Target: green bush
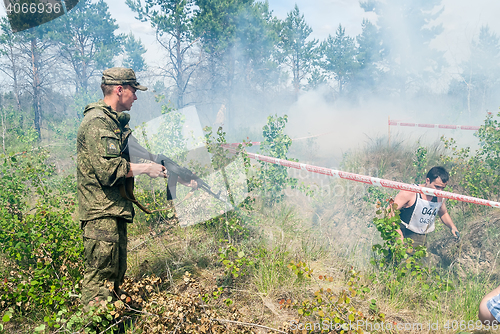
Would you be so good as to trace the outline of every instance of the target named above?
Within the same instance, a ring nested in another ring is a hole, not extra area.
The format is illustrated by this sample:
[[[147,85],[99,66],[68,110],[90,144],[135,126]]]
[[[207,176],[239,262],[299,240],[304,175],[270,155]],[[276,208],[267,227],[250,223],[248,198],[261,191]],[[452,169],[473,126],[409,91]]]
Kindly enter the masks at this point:
[[[297,185],[297,179],[288,176],[288,167],[286,167],[265,162],[260,162],[260,168],[258,172],[257,177],[253,180],[252,189],[257,189],[266,203],[270,205],[281,201],[284,197],[283,190],[289,187],[295,188]],[[264,155],[276,158],[293,161],[298,160],[288,158],[287,154],[289,149],[292,144],[292,139],[284,133],[284,129],[288,120],[288,115],[281,117],[276,115],[272,116],[267,117],[267,122],[263,129],[263,135],[264,139],[260,145],[260,152]]]
[[[1,181],[0,193],[0,251],[5,263],[3,277],[0,287],[0,309],[5,316],[4,321],[34,313],[43,315],[49,326],[56,326],[57,313],[80,303],[77,298],[79,293],[78,284],[82,277],[82,264],[83,244],[81,238],[81,230],[72,217],[76,208],[74,192],[65,193],[63,188],[53,188],[49,185],[60,185],[74,180],[73,175],[53,183],[49,182],[49,178],[54,179],[54,167],[45,163],[49,154],[39,149],[22,155],[6,157],[0,171],[4,176]]]
[[[470,147],[460,148],[452,138],[448,139],[441,137],[446,149],[450,151],[450,155],[442,157],[442,162],[451,166],[450,175],[453,181],[459,188],[458,190],[471,196],[493,200],[498,200],[500,191],[500,172],[498,168],[500,164],[500,131],[498,131],[500,124],[491,114],[486,118],[485,122],[475,134],[479,141],[480,148],[474,152],[471,152]],[[500,113],[496,116],[500,117]]]
[[[373,221],[383,240],[383,244],[376,244],[372,246],[374,254],[371,262],[377,271],[371,277],[384,285],[391,296],[395,295],[410,280],[414,279],[413,283],[416,284],[416,288],[422,291],[422,295],[433,300],[437,300],[440,293],[452,289],[452,285],[448,281],[441,277],[436,269],[427,267],[421,262],[427,255],[427,250],[425,246],[421,246],[413,247],[413,240],[406,238],[402,241],[398,232],[400,220],[399,214],[399,210],[396,209],[397,206],[391,199],[390,204],[387,208],[382,208],[380,202],[377,206],[378,209],[377,214]]]

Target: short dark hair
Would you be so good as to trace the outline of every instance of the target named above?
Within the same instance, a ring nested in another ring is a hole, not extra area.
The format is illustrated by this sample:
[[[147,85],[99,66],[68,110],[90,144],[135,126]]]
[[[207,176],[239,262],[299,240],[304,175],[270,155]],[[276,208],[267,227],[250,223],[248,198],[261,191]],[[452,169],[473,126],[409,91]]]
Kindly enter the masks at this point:
[[[442,181],[443,183],[447,183],[449,179],[449,174],[444,167],[440,166],[435,166],[429,170],[426,177],[429,178],[430,182],[432,182],[439,177]]]
[[[108,96],[109,95],[113,92],[114,88],[117,85],[113,85],[101,84],[101,89],[103,93],[104,96]]]

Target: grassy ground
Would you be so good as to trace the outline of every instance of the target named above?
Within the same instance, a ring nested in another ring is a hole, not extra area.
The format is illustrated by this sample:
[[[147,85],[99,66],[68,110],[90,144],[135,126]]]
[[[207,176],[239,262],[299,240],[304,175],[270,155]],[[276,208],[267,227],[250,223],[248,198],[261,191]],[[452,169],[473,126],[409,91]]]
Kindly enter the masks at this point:
[[[224,311],[229,314],[232,309],[238,309],[244,322],[262,325],[278,329],[293,328],[292,321],[318,321],[317,316],[305,317],[300,315],[297,308],[283,308],[279,301],[288,300],[299,303],[313,300],[314,293],[321,288],[330,289],[335,297],[348,288],[351,269],[358,271],[360,285],[370,289],[363,297],[356,297],[352,302],[356,309],[366,314],[385,313],[385,323],[407,325],[401,330],[384,330],[393,333],[414,333],[429,332],[438,326],[436,333],[458,332],[461,321],[476,329],[477,309],[481,298],[495,286],[497,275],[496,257],[492,257],[498,234],[490,211],[476,210],[470,215],[465,205],[457,205],[449,210],[462,234],[461,244],[454,244],[444,228],[438,228],[429,242],[433,251],[428,262],[438,268],[435,273],[449,284],[449,291],[439,293],[436,300],[420,288],[421,284],[413,277],[403,278],[395,289],[388,288],[389,282],[380,277],[372,277],[379,272],[369,263],[372,245],[381,242],[378,233],[370,223],[375,213],[375,201],[396,194],[392,191],[378,191],[364,187],[353,188],[347,181],[322,179],[321,186],[318,180],[304,180],[309,185],[317,184],[320,189],[311,198],[297,191],[287,191],[287,197],[283,202],[270,207],[257,202],[253,211],[246,214],[252,218],[242,223],[247,234],[232,244],[255,262],[245,275],[233,278],[219,260],[220,239],[227,238],[221,226],[201,224],[184,229],[176,227],[159,237],[154,237],[130,254],[130,274],[136,276],[152,273],[169,278],[174,284],[186,269],[208,285],[225,287],[224,295],[234,303]],[[408,147],[395,143],[389,148],[382,142],[376,142],[364,151],[351,153],[344,158],[342,169],[356,172],[362,169],[379,177],[415,183],[415,175],[419,172],[414,165],[416,147]],[[313,279],[298,277],[287,265],[291,262],[303,261],[313,269]],[[427,166],[439,164],[443,150],[438,144],[428,149]],[[480,224],[487,225],[481,234],[489,236],[483,245],[477,246],[477,229]],[[320,281],[319,275],[333,277],[332,282]],[[145,240],[138,233],[131,245]],[[339,191],[321,191],[321,187],[331,189],[345,189],[341,195]],[[266,332],[262,328],[254,327],[254,332]]]
[[[462,322],[476,329],[477,311],[481,298],[496,286],[499,278],[497,246],[500,234],[500,215],[488,209],[457,203],[450,206],[450,213],[462,235],[461,243],[455,242],[440,222],[429,240],[430,257],[425,263],[438,268],[433,272],[447,286],[436,294],[422,288],[422,283],[414,276],[403,277],[396,281],[371,264],[373,245],[383,242],[372,222],[378,202],[395,195],[395,191],[371,187],[343,180],[292,174],[313,192],[306,197],[303,191],[286,189],[284,201],[271,205],[258,196],[253,204],[236,212],[230,212],[206,222],[187,227],[179,227],[175,220],[158,215],[148,219],[141,213],[129,228],[128,280],[125,287],[134,297],[139,313],[134,315],[135,325],[129,325],[128,333],[196,332],[224,332],[245,333],[298,332],[298,323],[319,323],[329,312],[342,321],[349,321],[349,315],[371,325],[363,328],[369,332],[402,333],[458,333]],[[381,140],[376,140],[364,149],[346,154],[341,165],[342,170],[410,183],[419,182],[426,167],[440,164],[444,149],[438,144],[428,147],[425,158],[418,158],[419,145],[408,146],[393,140],[391,147]],[[7,333],[32,332],[35,325],[43,321],[43,316],[34,312],[18,321],[11,321],[5,327]],[[70,180],[59,177],[51,181],[56,188],[67,188],[74,192]],[[195,319],[199,328],[187,328],[188,319]],[[58,167],[62,173],[70,163],[70,159]],[[385,324],[384,330],[373,326],[377,322]],[[314,161],[314,156],[309,150],[306,159]],[[64,332],[49,329],[45,332]],[[451,178],[450,187],[456,187]],[[387,329],[389,323],[394,329]]]

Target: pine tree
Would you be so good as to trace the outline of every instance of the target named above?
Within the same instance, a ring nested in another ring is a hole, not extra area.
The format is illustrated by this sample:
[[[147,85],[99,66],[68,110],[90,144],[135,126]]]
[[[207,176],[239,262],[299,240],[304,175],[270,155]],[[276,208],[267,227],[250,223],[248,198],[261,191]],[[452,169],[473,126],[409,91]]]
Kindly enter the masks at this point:
[[[17,33],[17,40],[22,57],[22,75],[25,81],[27,88],[27,92],[31,97],[31,102],[33,113],[33,123],[38,136],[38,142],[43,138],[41,133],[44,111],[43,113],[42,103],[50,89],[58,74],[56,63],[57,63],[57,58],[55,53],[54,40],[50,38],[50,33],[53,27],[52,25],[54,21]]]
[[[175,88],[175,108],[182,108],[186,105],[185,97],[191,78],[199,63],[199,59],[193,55],[196,39],[193,34],[192,29],[192,24],[193,2],[190,0],[146,0],[143,5],[142,0],[127,0],[126,3],[133,11],[137,13],[137,18],[144,22],[149,22],[156,31],[157,40],[167,54],[165,59],[169,60],[161,67],[161,71],[169,78],[173,80]]]
[[[355,74],[359,66],[357,59],[357,52],[353,37],[346,36],[345,29],[339,24],[335,37],[329,36],[326,41],[321,44],[323,60],[320,64],[324,68],[327,73],[331,73],[333,77],[337,82],[339,95],[343,95],[345,86],[348,84]]]
[[[380,68],[387,67],[384,63],[386,53],[383,47],[379,29],[372,23],[368,20],[364,18],[362,25],[362,33],[355,38],[358,45],[357,52],[357,61],[359,65],[359,68],[353,79],[356,90],[365,93],[369,90],[373,92],[380,89],[376,86],[381,82],[381,76],[383,72]]]
[[[428,87],[428,81],[439,77],[443,68],[446,63],[442,53],[430,47],[430,43],[443,31],[442,25],[436,25],[434,21],[443,13],[443,8],[439,9],[442,0],[389,0],[385,1],[370,0],[359,3],[366,12],[373,12],[377,14],[377,25],[379,29],[383,48],[386,52],[387,67],[385,68],[387,79],[384,83],[390,93],[399,92],[403,98],[409,93],[414,93]]]
[[[485,111],[488,109],[493,110],[497,108],[500,103],[500,98],[496,97],[500,94],[500,39],[498,35],[490,30],[489,26],[481,26],[477,40],[473,40],[471,44],[471,54],[469,59],[461,64],[462,70],[460,78],[452,82],[450,86],[450,95],[454,95],[462,102],[462,106],[467,109],[469,115],[477,114]]]
[[[126,38],[124,44],[125,57],[123,63],[124,67],[132,68],[136,73],[146,70],[147,67],[143,55],[147,51],[139,38],[138,41],[131,32]]]
[[[14,95],[17,111],[21,110],[20,98],[21,82],[20,83],[21,75],[21,58],[19,40],[18,35],[14,34],[6,17],[1,19],[0,26],[1,31],[0,40],[0,54],[2,57],[2,61],[0,64],[0,71],[9,77],[12,82],[12,90]]]
[[[287,17],[283,23],[280,38],[280,47],[282,51],[282,61],[288,66],[292,72],[292,78],[295,94],[297,95],[301,87],[301,83],[312,70],[313,64],[318,55],[317,39],[309,40],[312,29],[306,22],[303,15],[296,4],[294,10],[290,11]]]
[[[53,40],[57,42],[60,57],[64,63],[68,64],[71,69],[70,75],[75,85],[77,94],[87,94],[89,87],[89,81],[92,77],[100,76],[103,70],[113,66],[114,57],[122,53],[122,45],[124,36],[115,34],[118,28],[116,20],[112,18],[107,4],[102,0],[100,0],[94,3],[89,0],[81,0],[77,6],[70,12],[54,22],[55,26],[51,35]]]

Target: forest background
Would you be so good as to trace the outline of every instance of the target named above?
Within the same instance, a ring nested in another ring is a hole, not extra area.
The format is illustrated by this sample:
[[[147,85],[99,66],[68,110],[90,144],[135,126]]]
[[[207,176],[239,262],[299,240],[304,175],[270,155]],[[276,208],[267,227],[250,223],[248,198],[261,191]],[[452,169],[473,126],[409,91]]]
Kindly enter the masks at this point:
[[[497,135],[490,131],[498,126],[493,115],[500,105],[500,38],[485,22],[470,39],[468,54],[451,66],[444,53],[431,44],[443,34],[443,25],[436,23],[444,11],[441,0],[409,1],[362,1],[359,5],[371,17],[360,22],[361,34],[350,37],[341,22],[324,41],[311,38],[312,28],[297,5],[291,7],[285,19],[276,18],[267,2],[214,0],[126,0],[126,4],[139,20],[150,24],[155,33],[158,58],[151,65],[143,59],[147,48],[134,34],[121,34],[106,2],[81,0],[78,6],[59,19],[26,31],[13,34],[5,17],[1,22],[0,65],[3,85],[0,100],[0,124],[2,155],[2,249],[5,263],[2,308],[6,328],[46,331],[78,323],[85,328],[85,317],[76,316],[81,251],[75,206],[74,162],[76,133],[85,105],[100,98],[99,84],[102,70],[114,66],[132,67],[149,91],[138,96],[132,111],[132,127],[184,107],[195,106],[202,126],[214,127],[206,136],[207,146],[219,141],[262,140],[261,152],[281,158],[292,157],[324,167],[336,165],[353,172],[369,171],[377,176],[418,183],[431,163],[445,164],[452,172],[451,190],[491,199],[497,198]],[[402,287],[393,282],[408,274],[397,268],[385,275],[366,276],[362,284],[382,286],[379,296],[351,310],[344,294],[335,294],[337,304],[323,308],[295,305],[292,297],[309,299],[303,288],[311,267],[304,262],[317,262],[322,270],[343,266],[335,274],[357,282],[361,279],[351,265],[368,266],[372,244],[380,241],[369,228],[377,200],[382,202],[392,193],[366,188],[321,197],[306,187],[330,181],[303,178],[263,165],[256,165],[249,187],[257,192],[245,220],[236,212],[187,230],[176,230],[166,237],[191,241],[187,247],[211,234],[207,256],[202,256],[203,250],[188,252],[188,248],[177,248],[162,265],[158,256],[137,258],[131,271],[155,274],[169,282],[156,293],[168,292],[189,267],[222,271],[214,296],[224,295],[230,312],[233,301],[223,287],[251,286],[272,315],[279,311],[272,301],[280,300],[299,310],[298,314],[324,318],[328,307],[341,312],[335,316],[345,322],[355,316],[366,320],[365,313],[380,321],[381,307],[397,315],[406,297],[416,309],[431,309],[452,284],[442,278],[429,282],[438,273],[410,261],[408,271],[416,273],[418,286],[426,291],[424,297],[401,294]],[[441,253],[447,273],[461,282],[476,269],[482,273],[472,282],[453,285],[473,290],[477,300],[494,281],[496,228],[490,216],[486,221],[490,238],[482,247],[469,240],[470,253]],[[474,138],[468,136],[466,144],[479,150],[458,146],[449,138],[439,144],[423,137],[418,145],[408,132],[394,136],[389,146],[385,145],[386,120],[391,114],[424,123],[485,124]],[[457,203],[450,205],[462,230],[477,232],[479,220],[488,215],[484,210]],[[459,313],[463,320],[473,321],[476,299],[466,301],[470,308],[459,310],[464,301],[458,297],[438,315],[443,318]],[[131,238],[144,238],[171,217],[159,215],[152,219],[141,216]],[[332,136],[292,144],[290,137],[328,132],[334,132]],[[281,243],[258,241],[257,234],[276,237],[275,227],[281,224]],[[273,323],[270,319],[239,308],[238,312],[258,323]],[[455,273],[452,264],[466,257],[486,266],[463,266]],[[303,182],[296,196],[283,197],[282,190],[300,185],[294,177]],[[95,311],[104,321],[121,307]],[[362,240],[337,249],[339,238]],[[347,262],[326,265],[334,253]],[[390,265],[379,256],[372,259],[381,268]],[[395,304],[379,304],[385,292]],[[298,282],[286,273],[288,264],[295,272]],[[303,195],[315,200],[306,205],[300,202]],[[240,270],[253,280],[242,282]],[[266,218],[272,217],[274,223],[266,229]],[[291,291],[280,291],[286,281]],[[278,180],[278,188],[265,188]],[[370,290],[363,285],[359,290],[366,294]],[[469,290],[457,295],[466,299]],[[389,241],[384,247],[397,247]]]

